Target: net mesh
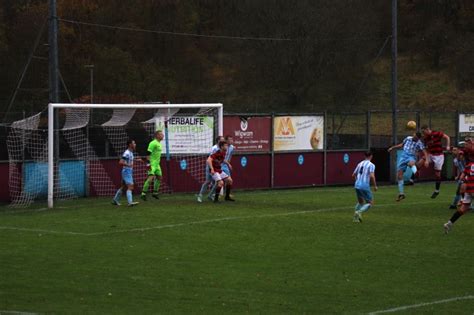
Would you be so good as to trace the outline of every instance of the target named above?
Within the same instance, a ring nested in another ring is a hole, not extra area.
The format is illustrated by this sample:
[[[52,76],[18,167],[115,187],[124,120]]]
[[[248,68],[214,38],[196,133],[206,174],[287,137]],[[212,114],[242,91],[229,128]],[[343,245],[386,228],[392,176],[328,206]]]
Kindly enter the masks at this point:
[[[153,139],[155,131],[159,129],[164,130],[165,138],[162,142],[163,150],[161,165],[163,176],[160,192],[165,193],[198,189],[205,176],[205,160],[217,133],[218,120],[217,109],[205,107],[194,109],[161,108],[131,109],[116,108],[112,109],[93,109],[94,123],[91,123],[91,109],[72,105],[68,109],[57,109],[60,128],[55,130],[54,199],[59,200],[88,196],[112,196],[121,184],[121,170],[117,162],[127,148],[127,139],[134,139],[137,144],[134,167],[135,193],[139,193],[147,176],[147,167],[145,159],[149,142]],[[30,205],[36,200],[45,200],[47,196],[48,168],[47,159],[48,155],[47,118],[39,114],[11,123],[7,143],[9,158],[9,182],[12,205],[21,207]]]

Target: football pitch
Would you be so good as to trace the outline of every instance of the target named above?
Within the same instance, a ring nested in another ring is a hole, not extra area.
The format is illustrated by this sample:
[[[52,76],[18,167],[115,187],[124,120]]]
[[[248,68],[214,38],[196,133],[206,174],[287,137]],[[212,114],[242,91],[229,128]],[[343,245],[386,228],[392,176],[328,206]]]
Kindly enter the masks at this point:
[[[57,209],[36,211],[0,207],[0,313],[13,314],[17,312],[42,313],[86,313],[129,314],[174,313],[294,313],[327,314],[333,313],[470,314],[474,313],[474,216],[468,214],[457,221],[450,235],[444,235],[442,226],[451,216],[454,210],[447,210],[455,190],[454,184],[443,184],[439,198],[430,200],[433,184],[419,184],[405,189],[408,198],[396,204],[397,188],[393,186],[382,187],[374,194],[376,205],[363,216],[363,223],[352,223],[355,195],[351,187],[243,192],[235,192],[236,203],[197,203],[193,195],[162,195],[159,201],[150,198],[136,207],[117,207],[110,204],[110,198],[89,198],[56,203]]]

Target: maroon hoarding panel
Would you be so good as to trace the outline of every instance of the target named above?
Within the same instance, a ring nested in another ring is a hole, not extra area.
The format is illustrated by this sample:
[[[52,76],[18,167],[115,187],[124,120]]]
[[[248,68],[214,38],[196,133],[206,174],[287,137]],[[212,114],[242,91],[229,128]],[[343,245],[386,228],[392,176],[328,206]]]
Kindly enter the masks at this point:
[[[351,184],[354,182],[352,178],[352,174],[355,168],[359,162],[365,159],[364,152],[327,152],[327,185],[344,184]],[[376,170],[377,173],[377,167]]]
[[[287,153],[275,154],[274,163],[275,163],[274,178],[274,187],[297,186],[323,185],[324,177],[323,162],[324,156],[322,152],[315,153]]]
[[[246,118],[237,116],[226,116],[224,119],[224,135],[232,135],[236,152],[270,152],[271,130],[271,117],[250,117]]]
[[[0,201],[6,202],[10,201],[9,186],[9,164],[7,163],[4,163],[0,164],[0,184],[2,188],[1,190],[0,188]]]
[[[232,176],[234,183],[234,187],[238,189],[246,189],[269,188],[271,187],[271,155],[267,154],[263,155],[262,154],[256,155],[247,155],[243,154],[233,156],[231,162],[233,171],[232,172]]]

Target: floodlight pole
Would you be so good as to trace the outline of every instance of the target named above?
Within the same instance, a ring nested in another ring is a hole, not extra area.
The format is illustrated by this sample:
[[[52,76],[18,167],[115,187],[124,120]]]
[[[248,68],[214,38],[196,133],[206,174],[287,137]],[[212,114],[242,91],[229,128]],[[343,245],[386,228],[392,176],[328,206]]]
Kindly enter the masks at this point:
[[[48,36],[49,52],[49,103],[59,103],[59,72],[58,49],[58,30],[57,7],[56,0],[49,0],[49,32]],[[48,143],[49,155],[51,154],[53,158],[56,158],[56,161],[59,162],[59,136],[56,132],[56,136],[54,139],[54,147],[51,140],[54,133],[54,129],[59,130],[59,115],[57,111],[52,110],[49,107],[48,114],[48,121],[49,125],[48,136],[51,136]],[[53,187],[54,181],[54,170],[49,170],[51,176],[47,179],[52,182],[48,184],[48,204],[51,208],[54,191]]]
[[[398,100],[397,96],[398,90],[398,79],[397,58],[398,50],[397,46],[398,44],[397,21],[397,4],[398,0],[392,0],[392,52],[391,56],[392,60],[392,69],[391,73],[392,91],[391,99],[392,107],[392,144],[395,145],[398,141],[397,137],[398,105]]]
[[[58,25],[56,4],[56,0],[49,0],[49,35],[48,39],[49,45],[49,99],[51,103],[59,103],[59,77],[58,44]]]

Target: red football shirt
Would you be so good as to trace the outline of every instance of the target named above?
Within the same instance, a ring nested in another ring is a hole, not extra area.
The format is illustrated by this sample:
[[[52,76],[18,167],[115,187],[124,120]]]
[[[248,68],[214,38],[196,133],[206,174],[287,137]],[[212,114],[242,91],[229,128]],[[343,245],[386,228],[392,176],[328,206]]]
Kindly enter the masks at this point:
[[[220,173],[222,172],[222,169],[221,169],[223,161],[225,160],[226,152],[227,151],[223,151],[219,150],[210,156],[212,160],[212,165],[215,172]]]
[[[442,140],[444,133],[439,131],[432,131],[430,135],[426,136],[424,138],[427,149],[430,154],[435,155],[443,155]]]
[[[464,182],[466,185],[466,193],[474,194],[474,162],[471,162],[467,164],[465,169],[464,172],[465,175]]]

